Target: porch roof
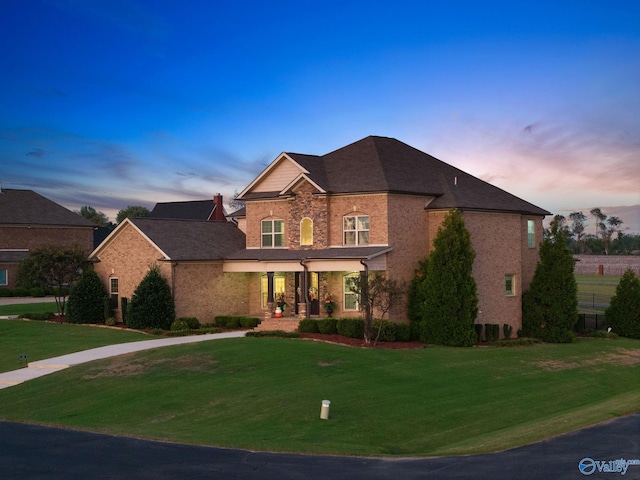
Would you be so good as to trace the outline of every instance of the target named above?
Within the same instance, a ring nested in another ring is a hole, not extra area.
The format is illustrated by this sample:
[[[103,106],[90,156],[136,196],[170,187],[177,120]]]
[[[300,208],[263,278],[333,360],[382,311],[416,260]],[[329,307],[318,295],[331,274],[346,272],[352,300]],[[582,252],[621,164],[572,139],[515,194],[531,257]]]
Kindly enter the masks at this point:
[[[365,269],[360,260],[369,262],[374,261],[377,269],[386,265],[382,257],[393,249],[388,246],[371,246],[369,247],[347,247],[312,250],[266,249],[248,249],[239,251],[225,257],[224,270],[230,272],[299,271],[303,271],[306,266],[309,271],[352,271]]]

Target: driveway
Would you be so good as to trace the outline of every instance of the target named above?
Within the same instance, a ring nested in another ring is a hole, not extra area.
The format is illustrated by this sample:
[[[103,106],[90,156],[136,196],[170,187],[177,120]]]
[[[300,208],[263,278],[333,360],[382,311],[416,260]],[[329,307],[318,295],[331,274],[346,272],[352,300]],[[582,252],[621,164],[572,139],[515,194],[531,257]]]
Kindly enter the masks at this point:
[[[495,454],[417,459],[391,459],[275,454],[157,442],[0,421],[0,476],[3,480],[24,479],[169,479],[307,479],[311,480],[344,479],[354,480],[399,479],[481,479],[511,480],[536,479],[573,480],[585,478],[598,479],[640,479],[640,465],[629,465],[625,475],[620,472],[601,472],[597,469],[620,464],[619,460],[640,460],[640,414],[634,414],[576,432],[531,445]],[[591,476],[579,472],[581,461],[586,473],[592,471]]]

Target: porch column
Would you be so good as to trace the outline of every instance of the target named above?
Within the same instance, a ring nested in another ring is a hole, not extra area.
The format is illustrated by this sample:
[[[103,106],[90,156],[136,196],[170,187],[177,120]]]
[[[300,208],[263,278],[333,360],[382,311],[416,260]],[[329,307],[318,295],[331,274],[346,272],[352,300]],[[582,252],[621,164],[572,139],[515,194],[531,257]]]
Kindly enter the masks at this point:
[[[274,272],[267,272],[267,301],[266,310],[264,313],[265,318],[270,318],[273,316],[274,308]]]

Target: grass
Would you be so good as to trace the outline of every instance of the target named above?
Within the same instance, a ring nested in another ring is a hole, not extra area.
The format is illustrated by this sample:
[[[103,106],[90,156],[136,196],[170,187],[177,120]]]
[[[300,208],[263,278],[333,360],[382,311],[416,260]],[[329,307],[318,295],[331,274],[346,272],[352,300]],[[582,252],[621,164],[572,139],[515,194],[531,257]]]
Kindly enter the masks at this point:
[[[57,312],[57,307],[55,302],[46,302],[42,303],[21,304],[5,305],[0,305],[0,316],[15,315],[22,315],[28,313],[53,313]]]
[[[615,293],[618,284],[620,280],[619,276],[578,275],[575,275],[578,289],[578,302],[589,303],[595,306],[588,306],[582,305],[579,309],[581,313],[596,313],[600,314],[604,312],[605,307],[597,305],[608,304]]]
[[[49,322],[10,320],[0,320],[0,373],[24,367],[19,355],[26,354],[28,362],[30,362],[106,345],[144,340],[153,338],[138,332],[127,331],[78,325],[70,324],[58,324]]]
[[[511,348],[456,348],[432,347],[416,350],[385,350],[352,348],[301,340],[266,338],[223,340],[163,348],[89,363],[0,391],[0,419],[58,425],[114,434],[197,444],[274,451],[377,456],[459,455],[496,451],[537,441],[636,411],[640,402],[640,340],[580,339],[572,344],[549,344]],[[330,420],[319,420],[322,399],[331,400]]]

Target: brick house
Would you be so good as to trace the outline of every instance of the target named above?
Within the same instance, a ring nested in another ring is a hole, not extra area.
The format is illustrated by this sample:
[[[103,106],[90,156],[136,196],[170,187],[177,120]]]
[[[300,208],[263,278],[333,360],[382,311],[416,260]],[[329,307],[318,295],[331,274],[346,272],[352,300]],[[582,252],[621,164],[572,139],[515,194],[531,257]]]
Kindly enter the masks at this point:
[[[242,224],[246,234],[246,248],[226,257],[223,271],[249,274],[249,311],[253,314],[272,309],[275,298],[284,297],[291,315],[323,315],[321,303],[329,294],[337,305],[336,316],[359,316],[356,296],[348,288],[347,279],[365,272],[382,272],[392,279],[409,283],[420,260],[428,256],[438,229],[450,208],[460,209],[477,255],[473,269],[479,296],[479,323],[511,324],[515,331],[521,327],[521,295],[532,279],[538,258],[538,246],[542,239],[542,220],[548,212],[397,140],[391,138],[371,136],[322,156],[291,153],[282,153],[239,194],[238,199],[247,202]],[[406,321],[406,308],[397,308],[389,314],[394,321]]]
[[[0,287],[14,288],[19,262],[28,256],[29,251],[46,245],[55,245],[77,247],[89,253],[93,247],[94,223],[31,190],[8,189],[0,188]]]
[[[515,330],[521,328],[521,293],[529,287],[538,259],[538,247],[542,239],[542,220],[550,213],[397,140],[391,138],[371,136],[322,156],[283,152],[237,196],[247,207],[230,215],[235,222],[188,222],[184,220],[132,219],[118,227],[93,253],[97,270],[108,286],[115,277],[119,295],[129,297],[152,263],[158,263],[173,288],[178,316],[198,316],[204,322],[219,314],[273,315],[275,301],[281,296],[286,302],[285,316],[323,316],[322,302],[330,295],[338,307],[333,316],[360,316],[356,297],[348,287],[348,279],[366,273],[380,272],[395,280],[409,283],[420,260],[428,256],[439,227],[450,208],[460,209],[477,255],[473,268],[479,294],[479,323],[511,324]],[[406,321],[406,306],[390,311],[391,320]],[[196,223],[215,225],[210,231],[196,230]],[[172,251],[189,245],[190,253]]]

